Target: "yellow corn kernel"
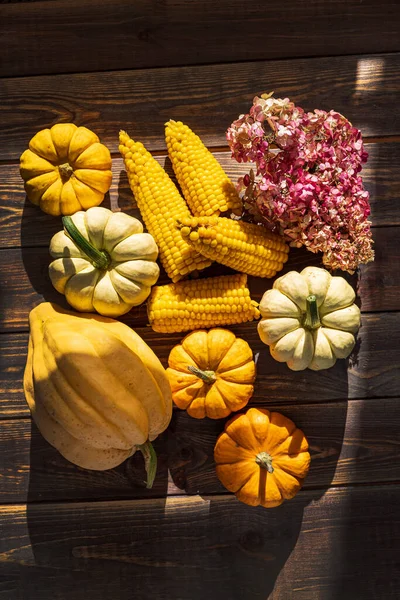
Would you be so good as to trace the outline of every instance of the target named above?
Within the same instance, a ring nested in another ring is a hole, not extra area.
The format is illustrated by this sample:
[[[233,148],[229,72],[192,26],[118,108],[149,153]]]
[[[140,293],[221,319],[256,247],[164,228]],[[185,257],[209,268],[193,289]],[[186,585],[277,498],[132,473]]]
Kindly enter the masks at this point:
[[[193,214],[197,216],[211,216],[230,211],[237,215],[242,215],[242,202],[233,184],[211,152],[207,149],[199,137],[186,125],[179,121],[170,120],[166,125],[165,131],[168,154],[173,166],[174,171],[185,198]]]
[[[288,258],[289,247],[280,236],[273,234],[263,227],[242,221],[234,220],[222,217],[200,217],[196,219],[188,217],[178,219],[177,224],[178,230],[184,227],[189,244],[205,257],[241,272],[258,277],[273,277],[282,269]],[[216,244],[210,242],[215,239]]]
[[[176,228],[175,219],[190,217],[190,213],[184,200],[179,193],[175,185],[161,166],[145,148],[140,142],[135,142],[122,130],[119,137],[120,141],[119,149],[123,157],[131,189],[148,231],[154,238],[159,248],[161,262],[168,276],[175,282],[194,270],[200,270],[209,266],[212,262],[198,253],[186,240]],[[186,234],[190,235],[190,229]]]
[[[162,286],[154,286],[147,304],[149,321],[154,331],[162,333],[171,333],[197,329],[236,324],[254,320],[259,318],[258,304],[251,299],[247,284],[247,274],[236,274],[211,278],[185,281]]]

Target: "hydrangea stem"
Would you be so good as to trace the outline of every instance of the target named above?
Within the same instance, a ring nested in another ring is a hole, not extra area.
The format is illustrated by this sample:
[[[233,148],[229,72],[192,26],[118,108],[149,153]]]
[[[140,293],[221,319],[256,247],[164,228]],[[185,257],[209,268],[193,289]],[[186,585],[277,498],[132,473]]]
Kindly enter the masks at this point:
[[[195,375],[203,381],[208,384],[213,384],[216,380],[216,376],[214,371],[212,371],[202,370],[196,367],[190,366],[188,366],[188,370],[193,374]]]
[[[157,456],[155,451],[150,441],[148,441],[138,447],[142,454],[144,458],[145,464],[145,468],[147,475],[146,488],[151,489],[153,485],[157,470]]]
[[[314,295],[309,295],[306,300],[307,306],[306,310],[306,314],[304,322],[304,327],[308,329],[313,330],[319,328],[321,325],[319,313],[316,296]]]
[[[74,243],[95,267],[99,269],[107,269],[111,261],[110,256],[105,251],[101,251],[95,248],[80,232],[70,216],[64,216],[62,219],[63,226],[67,233]]]

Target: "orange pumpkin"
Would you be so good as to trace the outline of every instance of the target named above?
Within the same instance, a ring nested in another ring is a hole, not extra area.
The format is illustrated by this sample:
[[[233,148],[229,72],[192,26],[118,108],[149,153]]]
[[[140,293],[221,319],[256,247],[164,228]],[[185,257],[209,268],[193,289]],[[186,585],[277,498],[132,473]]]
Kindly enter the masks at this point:
[[[180,409],[186,409],[189,415],[199,419],[207,416],[213,419],[226,417],[233,411],[240,410],[247,404],[253,393],[256,370],[251,349],[245,340],[238,338],[229,330],[218,328],[213,328],[208,331],[202,330],[195,331],[186,336],[181,343],[173,348],[169,357],[169,367],[166,371],[171,386],[173,401]]]
[[[262,409],[250,408],[245,414],[237,415],[226,423],[224,432],[219,436],[214,451],[217,475],[222,484],[230,491],[234,493],[240,501],[253,506],[261,505],[267,508],[279,506],[284,500],[293,498],[300,489],[303,481],[309,469],[310,459],[307,440],[301,430],[288,418],[279,413]]]

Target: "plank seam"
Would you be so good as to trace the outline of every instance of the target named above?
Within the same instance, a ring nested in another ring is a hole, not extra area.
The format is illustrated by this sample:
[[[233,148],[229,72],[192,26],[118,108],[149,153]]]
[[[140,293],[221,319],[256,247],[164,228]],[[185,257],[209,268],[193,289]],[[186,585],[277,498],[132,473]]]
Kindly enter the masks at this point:
[[[126,504],[130,503],[145,502],[170,499],[186,501],[198,497],[204,500],[211,499],[215,501],[219,498],[225,500],[229,498],[235,499],[235,495],[229,492],[220,492],[214,494],[210,493],[204,494],[174,494],[158,496],[146,496],[134,498],[135,499],[118,496],[114,498],[101,499],[91,498],[86,499],[54,500],[36,500],[29,502],[1,502],[0,507],[14,506],[18,507],[31,506],[71,505],[86,504],[94,505],[99,504],[109,505],[112,501]],[[363,482],[355,482],[347,484],[336,484],[331,486],[311,487],[302,488],[297,495],[303,495],[314,491],[327,490],[340,490],[352,488],[354,489],[365,488],[400,487],[400,480],[389,481]]]
[[[370,402],[384,400],[400,400],[399,394],[391,395],[387,394],[383,396],[377,396],[354,398],[340,398],[326,399],[322,401],[318,401],[313,403],[301,400],[293,400],[281,405],[279,402],[251,403],[251,400],[247,407],[264,407],[268,408],[268,406],[279,407],[279,410],[284,410],[285,408],[296,407],[305,407],[309,406],[311,410],[315,407],[319,407],[323,405],[344,404],[351,402]],[[0,411],[0,423],[3,422],[17,421],[19,422],[24,421],[31,422],[32,420],[30,413],[17,415],[1,415]],[[173,410],[175,413],[179,413],[180,409],[174,405]],[[239,410],[238,414],[242,412]]]
[[[374,144],[381,144],[400,143],[400,136],[396,135],[391,136],[387,135],[388,136],[374,137],[364,137],[363,141],[365,145]],[[207,149],[216,154],[226,152],[230,152],[229,146],[225,145],[221,145],[217,146],[207,146]],[[168,155],[165,147],[157,149],[148,150],[151,155],[158,158]],[[14,159],[0,159],[0,167],[5,166],[14,166],[19,164],[19,157]],[[120,152],[110,152],[112,159],[118,159],[122,158]]]
[[[68,71],[61,73],[37,73],[30,75],[5,75],[0,72],[0,77],[5,80],[23,79],[27,79],[31,80],[38,77],[48,77],[86,75],[95,75],[98,73],[104,74],[111,73],[121,73],[141,71],[148,71],[172,69],[180,69],[184,68],[189,69],[224,66],[229,65],[240,65],[264,63],[272,63],[295,62],[307,60],[308,61],[317,61],[323,59],[335,59],[353,57],[363,57],[368,56],[372,57],[389,56],[398,56],[400,52],[396,51],[384,51],[375,53],[368,52],[362,53],[354,53],[334,55],[321,55],[301,56],[278,58],[266,58],[225,61],[220,62],[200,63],[189,64],[184,63],[169,65],[160,65],[151,67],[147,66],[145,67],[114,69],[97,70],[93,71]]]

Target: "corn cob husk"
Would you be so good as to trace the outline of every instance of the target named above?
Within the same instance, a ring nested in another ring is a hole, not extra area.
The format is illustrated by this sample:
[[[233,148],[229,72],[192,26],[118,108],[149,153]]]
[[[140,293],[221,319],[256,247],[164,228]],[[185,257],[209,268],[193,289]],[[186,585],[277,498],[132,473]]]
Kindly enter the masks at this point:
[[[210,216],[229,211],[237,215],[242,215],[242,202],[233,184],[211,152],[207,149],[199,137],[186,125],[179,121],[170,120],[166,125],[166,142],[169,156],[180,187],[193,215],[198,216]]]
[[[241,323],[254,320],[259,318],[258,303],[252,300],[247,285],[247,274],[236,274],[225,276],[187,281],[161,286],[154,286],[148,301],[148,317],[153,330],[162,333],[171,333]]]
[[[177,225],[184,239],[188,241],[195,249],[206,257],[241,272],[258,277],[274,277],[283,267],[288,258],[289,247],[280,236],[273,234],[263,227],[242,221],[234,220],[222,217],[186,217],[178,220]]]
[[[140,142],[132,141],[126,132],[121,131],[119,136],[120,142],[119,149],[123,157],[129,181],[130,186],[148,231],[153,237],[158,245],[160,260],[167,274],[175,283],[191,272],[203,269],[211,264],[211,261],[199,253],[183,239],[176,227],[175,219],[190,217],[190,213],[186,204],[172,181],[161,166]]]

